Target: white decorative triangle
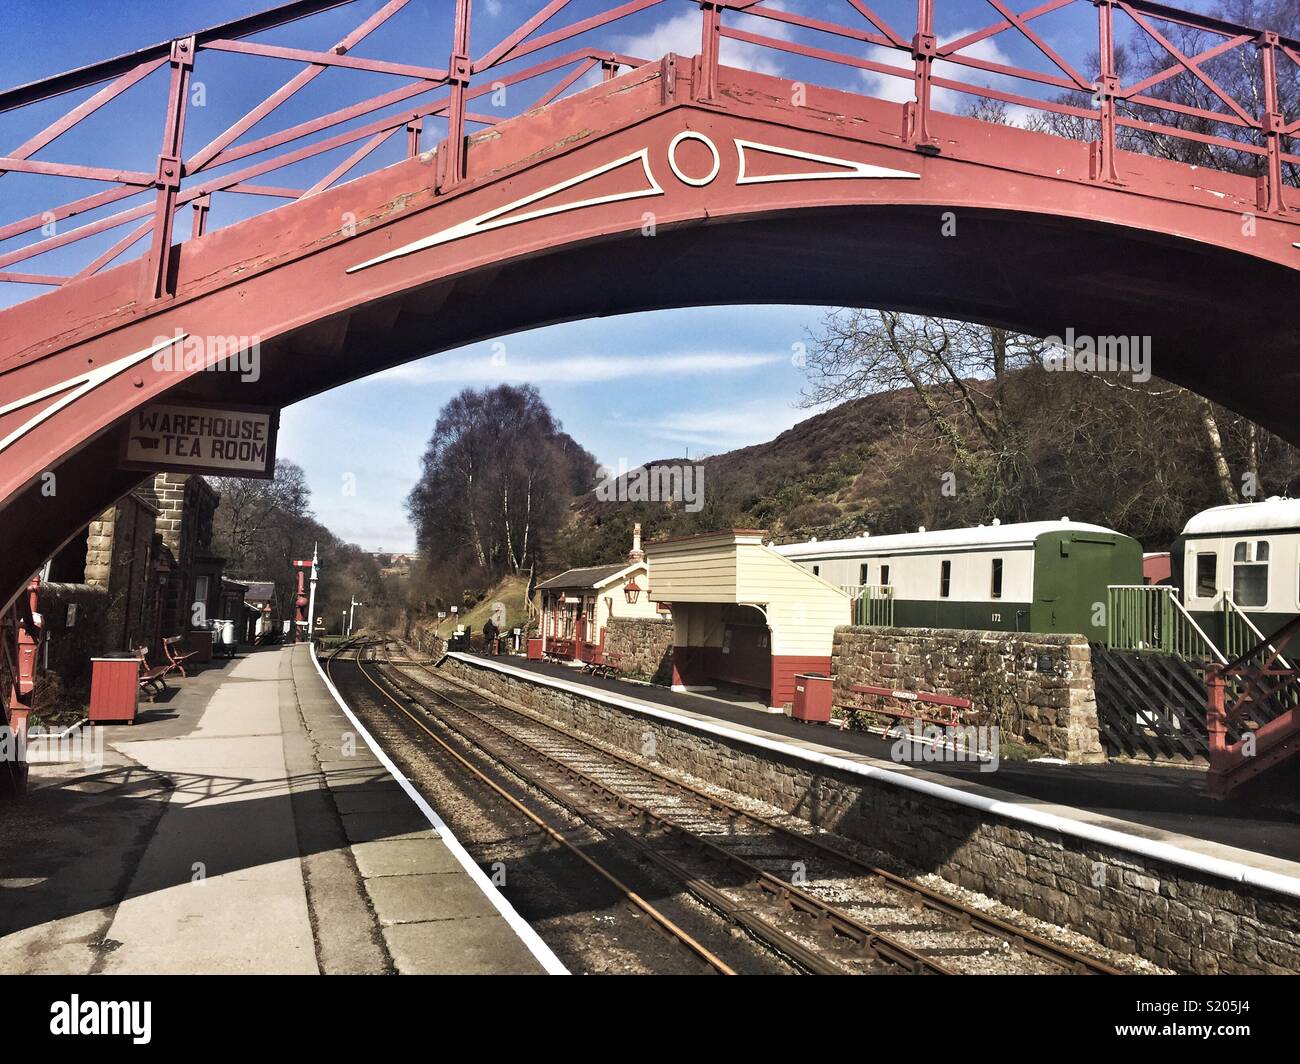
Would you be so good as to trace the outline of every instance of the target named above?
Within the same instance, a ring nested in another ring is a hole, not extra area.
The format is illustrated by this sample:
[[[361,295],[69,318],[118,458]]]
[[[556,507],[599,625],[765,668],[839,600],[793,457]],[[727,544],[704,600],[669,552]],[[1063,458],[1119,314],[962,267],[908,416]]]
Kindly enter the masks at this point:
[[[352,273],[377,264],[479,233],[530,220],[597,205],[663,194],[663,190],[650,171],[648,149],[643,148],[639,152],[623,157],[465,221],[369,260],[349,267],[345,272]],[[576,200],[519,214],[514,212],[636,161],[640,161],[649,188]]]
[[[68,393],[36,414],[0,441],[0,451],[4,450],[38,425],[117,374],[172,345],[187,338],[188,333],[179,333],[140,351],[40,390],[0,407],[0,417],[64,392]]]
[[[735,143],[739,158],[739,172],[736,185],[812,180],[872,178],[877,179],[919,179],[919,173],[892,169],[871,164],[810,153],[788,148],[758,143],[736,138]],[[821,170],[756,176],[747,174],[747,149],[764,152],[815,163],[844,168],[838,171]]]

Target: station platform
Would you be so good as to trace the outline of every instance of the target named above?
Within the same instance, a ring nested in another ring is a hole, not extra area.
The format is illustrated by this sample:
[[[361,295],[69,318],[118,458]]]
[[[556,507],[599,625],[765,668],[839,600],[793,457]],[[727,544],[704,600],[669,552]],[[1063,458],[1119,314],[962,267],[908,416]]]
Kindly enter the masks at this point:
[[[563,972],[560,962],[516,913],[337,699],[306,646],[253,650],[230,662],[214,662],[189,679],[167,679],[172,691],[142,708],[135,724],[81,729],[84,745],[76,760],[32,764],[27,798],[0,804],[0,973],[82,973],[447,974]]]
[[[625,707],[840,768],[945,793],[962,804],[975,805],[1011,819],[1024,819],[1087,838],[1150,853],[1179,864],[1241,881],[1256,882],[1300,898],[1300,771],[1283,771],[1238,798],[1217,802],[1207,796],[1203,773],[1193,768],[1120,762],[1080,765],[1057,762],[1001,762],[995,772],[983,772],[972,762],[915,761],[901,764],[890,757],[895,741],[878,735],[807,723],[722,698],[677,692],[651,685],[584,674],[575,667],[514,657],[494,658],[457,652],[451,656],[472,665],[506,671],[613,700]]]

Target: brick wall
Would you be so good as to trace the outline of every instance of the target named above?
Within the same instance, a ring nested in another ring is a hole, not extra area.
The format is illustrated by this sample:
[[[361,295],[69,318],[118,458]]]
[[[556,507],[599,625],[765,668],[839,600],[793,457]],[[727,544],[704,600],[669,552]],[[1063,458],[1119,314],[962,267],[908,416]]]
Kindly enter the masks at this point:
[[[1075,761],[1097,761],[1105,758],[1099,737],[1090,648],[1082,636],[907,628],[878,628],[854,626],[837,629],[833,649],[833,671],[836,677],[836,705],[896,707],[901,704],[852,693],[852,684],[864,684],[913,691],[921,690],[967,698],[974,702],[974,711],[1001,729],[1001,739],[1043,746],[1051,755]]]
[[[632,754],[643,756],[652,739],[657,762],[770,803],[803,820],[897,856],[915,868],[988,895],[1036,917],[1079,931],[1113,948],[1134,952],[1158,964],[1191,974],[1300,972],[1300,900],[1015,820],[1000,818],[945,799],[716,735],[451,659],[442,667],[487,692]]]
[[[621,654],[619,669],[624,674],[666,685],[671,681],[672,646],[674,637],[673,621],[659,618],[651,619],[611,618],[606,626],[606,653]]]

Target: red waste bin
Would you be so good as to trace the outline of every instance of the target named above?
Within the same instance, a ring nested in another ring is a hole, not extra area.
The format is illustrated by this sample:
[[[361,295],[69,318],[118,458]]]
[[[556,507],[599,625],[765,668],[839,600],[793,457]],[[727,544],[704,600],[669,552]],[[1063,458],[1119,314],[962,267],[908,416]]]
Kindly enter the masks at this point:
[[[811,722],[825,723],[830,721],[833,698],[833,678],[817,674],[797,674],[795,678],[795,689],[791,714],[796,719]]]
[[[188,646],[193,655],[190,660],[190,664],[204,664],[212,662],[213,634],[209,628],[199,630],[191,630],[187,635]]]
[[[529,637],[527,641],[527,659],[531,661],[542,660],[542,649],[543,641],[541,637]]]
[[[89,718],[92,723],[134,723],[138,709],[140,661],[133,654],[120,657],[92,658],[92,671],[89,710]]]

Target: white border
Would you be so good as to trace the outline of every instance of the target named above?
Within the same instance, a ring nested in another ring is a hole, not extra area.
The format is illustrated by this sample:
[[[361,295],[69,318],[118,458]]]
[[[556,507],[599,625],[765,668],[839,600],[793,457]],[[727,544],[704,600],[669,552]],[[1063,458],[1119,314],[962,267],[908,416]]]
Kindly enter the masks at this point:
[[[920,793],[1003,818],[1047,829],[1095,843],[1295,898],[1300,898],[1300,877],[1286,875],[1228,859],[1206,855],[1165,842],[1143,838],[1116,829],[1043,812],[1027,806],[970,793],[914,775],[817,752],[780,739],[750,734],[725,725],[701,720],[642,701],[615,695],[603,690],[459,652],[447,655],[468,664],[492,669],[537,683],[708,733]],[[1122,824],[1116,818],[1102,816],[1106,820]]]
[[[826,156],[737,138],[733,138],[739,157],[739,169],[736,185],[812,180],[871,178],[880,179],[919,179],[921,174],[892,169],[872,164]],[[804,161],[846,167],[846,171],[823,171],[755,176],[748,176],[746,170],[746,148],[779,155]]]
[[[685,130],[676,134],[669,144],[667,151],[669,165],[675,176],[685,184],[695,187],[702,187],[711,183],[717,176],[720,170],[720,154],[714,142],[704,134],[690,130]],[[677,147],[682,141],[689,139],[699,141],[709,149],[713,157],[713,167],[704,178],[690,178],[684,174],[677,163],[675,155]]]
[[[373,739],[350,709],[321,667],[312,643],[309,654],[319,676],[334,699],[367,745],[429,821],[444,843],[469,876],[482,891],[549,975],[569,975],[569,971],[529,924],[523,919],[474,861],[450,829]]]

